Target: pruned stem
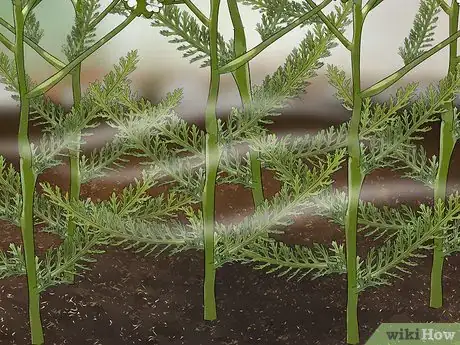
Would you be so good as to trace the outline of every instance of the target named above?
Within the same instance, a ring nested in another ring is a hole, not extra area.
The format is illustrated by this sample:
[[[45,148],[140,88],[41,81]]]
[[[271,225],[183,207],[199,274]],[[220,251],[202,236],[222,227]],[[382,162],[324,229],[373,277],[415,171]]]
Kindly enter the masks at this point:
[[[436,202],[445,201],[446,195],[447,180],[450,166],[451,158],[455,146],[454,125],[454,103],[450,102],[445,106],[445,111],[442,115],[441,121],[439,165],[434,187],[434,197]],[[434,245],[433,260],[431,276],[430,307],[435,308],[440,308],[443,304],[442,281],[442,276],[444,256],[443,247],[443,237],[444,233],[441,228],[434,241]],[[459,6],[456,0],[453,0],[451,10],[449,17],[449,31],[450,35],[458,31]],[[452,74],[456,73],[457,67],[457,50],[458,44],[456,39],[449,45],[449,64],[448,73]]]
[[[220,156],[220,151],[218,143],[218,127],[216,111],[220,80],[220,76],[218,70],[218,52],[217,48],[218,28],[218,20],[220,4],[220,0],[210,0],[211,13],[210,20],[210,41],[211,63],[210,84],[205,116],[206,138],[205,136],[206,158],[206,175],[203,196],[203,218],[204,224],[203,229],[205,270],[204,291],[204,319],[211,321],[217,318],[215,295],[215,277],[216,273],[215,260],[215,242],[214,238],[215,214],[215,190],[217,174]]]
[[[29,139],[28,126],[29,128],[29,101],[26,96],[27,90],[27,83],[25,70],[24,53],[24,16],[22,10],[22,1],[14,0],[15,43],[16,48],[15,55],[15,59],[18,76],[19,97],[20,105],[20,119],[18,135],[18,142],[20,162],[20,169],[22,193],[22,209],[20,222],[25,256],[28,293],[28,304],[31,335],[31,341],[33,345],[43,345],[44,339],[40,311],[40,296],[38,288],[36,264],[34,234],[34,221],[33,214],[34,200],[36,177],[33,172],[32,159],[32,152]]]
[[[246,37],[244,28],[236,0],[228,0],[227,2],[234,30],[234,48],[235,56],[239,56],[245,54],[247,50]],[[254,205],[256,208],[262,204],[264,200],[262,177],[262,170],[258,152],[251,150],[249,151],[252,180],[252,193]],[[250,107],[252,103],[252,98],[251,81],[249,64],[247,63],[232,73],[237,85],[244,110]]]

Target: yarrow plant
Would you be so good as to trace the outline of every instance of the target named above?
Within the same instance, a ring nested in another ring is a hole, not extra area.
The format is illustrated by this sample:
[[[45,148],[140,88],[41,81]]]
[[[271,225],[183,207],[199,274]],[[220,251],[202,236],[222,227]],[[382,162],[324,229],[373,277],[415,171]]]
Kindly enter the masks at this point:
[[[44,340],[40,316],[38,280],[34,244],[34,209],[35,187],[37,176],[47,167],[55,165],[54,156],[63,148],[68,147],[71,166],[71,190],[72,198],[77,198],[79,193],[79,169],[78,162],[80,122],[78,117],[83,111],[80,102],[80,63],[130,24],[135,17],[142,14],[137,8],[120,24],[98,41],[94,42],[96,27],[119,1],[114,1],[100,14],[97,0],[81,1],[72,2],[76,13],[75,24],[64,48],[64,52],[70,63],[64,63],[39,45],[43,33],[33,12],[42,0],[12,0],[14,24],[9,23],[1,17],[0,24],[14,34],[14,41],[10,41],[6,36],[0,33],[0,41],[14,56],[13,62],[2,54],[2,82],[6,84],[8,91],[14,91],[20,106],[20,116],[18,138],[20,162],[21,200],[16,200],[22,209],[20,219],[23,240],[25,265],[27,275],[29,299],[29,310],[32,344],[43,344]],[[48,165],[40,166],[44,161],[39,159],[34,162],[35,147],[30,143],[28,135],[30,113],[32,109],[41,115],[45,114],[54,126],[55,132],[48,138],[53,147],[43,147],[42,159],[47,158]],[[66,119],[58,118],[63,113],[42,96],[69,74],[72,74],[72,83],[75,106],[74,117],[70,116]],[[26,44],[36,51],[42,58],[58,70],[54,75],[36,86],[26,74],[24,54]],[[68,224],[68,236],[71,243],[75,230],[75,224],[70,220]]]
[[[241,262],[285,277],[302,279],[310,274],[315,278],[331,274],[347,274],[347,343],[359,344],[358,297],[366,289],[390,284],[392,278],[402,278],[398,271],[406,275],[426,249],[434,249],[431,306],[440,307],[443,257],[458,250],[459,236],[460,200],[458,194],[446,196],[446,181],[450,158],[460,128],[452,99],[460,87],[456,53],[458,32],[458,4],[435,0],[422,0],[411,31],[398,52],[405,63],[402,68],[366,89],[361,86],[361,42],[365,20],[383,1],[344,0],[328,14],[322,12],[333,0],[325,0],[317,5],[313,0],[269,2],[250,0],[240,2],[262,13],[257,29],[262,41],[250,50],[247,46],[243,21],[237,0],[227,0],[234,36],[228,41],[218,30],[221,0],[211,0],[209,16],[191,1],[115,0],[99,14],[97,0],[74,1],[75,24],[63,50],[69,62],[64,63],[38,45],[42,32],[32,10],[41,2],[13,0],[15,26],[0,18],[0,24],[15,34],[14,43],[1,34],[0,40],[14,56],[0,55],[0,74],[3,82],[19,102],[21,109],[19,139],[21,166],[20,175],[0,157],[0,186],[7,192],[0,200],[0,216],[22,227],[24,249],[12,244],[8,253],[0,253],[0,278],[27,273],[32,344],[44,344],[39,309],[39,293],[52,285],[73,282],[74,277],[94,255],[102,253],[100,246],[117,245],[145,254],[178,253],[191,249],[204,250],[204,320],[217,319],[215,288],[216,269],[229,262]],[[84,93],[80,84],[81,63],[137,17],[143,17],[179,48],[184,57],[209,69],[210,80],[204,130],[185,122],[173,111],[182,100],[182,90],[174,90],[155,105],[132,91],[128,76],[135,70],[138,59],[137,52],[129,52],[103,80],[92,83]],[[339,41],[350,52],[351,78],[338,66],[328,65],[326,74],[339,100],[351,113],[350,121],[312,135],[276,137],[264,127],[288,105],[290,99],[300,97]],[[384,208],[360,201],[360,192],[366,176],[379,168],[390,168],[396,166],[410,176],[435,187],[435,206]],[[274,239],[270,234],[283,232],[296,217],[311,209],[335,222],[345,229],[344,243],[333,242],[331,246],[315,243],[312,247],[287,245]],[[80,200],[80,185],[124,165],[127,156],[138,156],[145,167],[142,177],[104,201]],[[385,103],[378,103],[372,98],[391,87],[414,68],[448,45],[450,49],[449,74],[437,84],[420,93],[417,82],[399,88]],[[215,222],[215,188],[218,183],[240,184],[251,189],[255,211],[239,223],[226,225]],[[303,41],[288,55],[285,63],[259,85],[252,85],[249,62],[296,27],[306,31]],[[241,98],[241,105],[234,107],[226,120],[217,119],[216,113],[221,75],[232,73]],[[81,155],[82,131],[95,126],[105,120],[116,132],[114,139],[88,157]],[[71,181],[68,194],[49,183],[42,183],[43,193],[35,193],[35,180],[40,173],[61,163],[64,156],[69,158]],[[24,63],[25,43],[59,71],[37,86],[26,73]],[[46,224],[46,229],[64,238],[61,247],[51,250],[41,260],[34,256],[33,221]],[[68,74],[72,75],[73,107],[67,112],[43,95]],[[441,118],[440,159],[428,161],[416,142]],[[127,17],[119,26],[95,43],[95,26],[110,12]],[[450,36],[436,45],[431,43],[440,7],[450,16]],[[270,200],[264,198],[261,169],[272,170],[282,186],[280,192]],[[371,248],[365,259],[357,256],[358,231],[384,240],[382,245]],[[46,127],[44,137],[37,147],[30,144],[27,136],[30,113]],[[345,165],[349,171],[347,193],[332,189],[333,174]],[[167,193],[154,197],[149,194],[151,187],[168,185]],[[249,144],[249,151],[242,155],[238,148],[242,144]],[[345,28],[352,23],[352,38],[345,37]],[[185,224],[176,218],[181,211],[187,217]]]

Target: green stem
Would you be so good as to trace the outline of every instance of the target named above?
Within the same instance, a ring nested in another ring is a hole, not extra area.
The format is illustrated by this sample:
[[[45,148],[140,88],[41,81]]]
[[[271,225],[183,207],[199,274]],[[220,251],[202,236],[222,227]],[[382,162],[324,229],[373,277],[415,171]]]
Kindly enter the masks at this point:
[[[206,109],[205,118],[206,135],[205,139],[206,151],[206,176],[203,195],[204,245],[205,274],[204,289],[204,319],[212,321],[217,318],[215,295],[215,277],[216,273],[215,260],[215,241],[214,236],[215,214],[215,190],[217,174],[220,156],[220,152],[218,144],[218,127],[216,111],[220,80],[220,76],[218,70],[218,53],[217,49],[218,29],[218,18],[219,14],[220,0],[210,0],[211,9],[210,24],[210,47],[211,67],[209,93]]]
[[[0,34],[0,43],[1,43],[9,50],[14,53],[15,51],[15,47],[13,43],[5,36],[1,33]]]
[[[293,22],[277,32],[255,47],[244,54],[236,58],[219,69],[219,74],[224,74],[232,72],[236,70],[253,59],[273,43],[303,23],[307,21],[332,2],[332,0],[324,0],[321,4],[316,6],[312,6],[313,9]]]
[[[210,23],[209,19],[205,16],[203,12],[190,0],[184,0],[184,4],[191,10],[202,23],[204,25],[207,27],[209,27]]]
[[[134,20],[138,14],[138,11],[133,11],[125,20],[102,38],[82,53],[72,61],[59,71],[43,82],[37,86],[32,90],[28,92],[27,97],[30,99],[42,95],[53,87],[72,71],[84,60],[105,44],[113,38]]]
[[[90,24],[90,27],[94,27],[98,25],[112,10],[121,0],[113,0],[104,10],[104,11],[99,14]]]
[[[359,134],[359,126],[361,119],[361,110],[362,106],[361,87],[360,65],[361,61],[361,42],[363,25],[362,0],[357,0],[353,6],[353,37],[351,53],[353,92],[353,110],[348,135],[348,152],[349,156],[348,169],[348,202],[345,222],[346,242],[347,272],[347,344],[359,344],[358,312],[358,297],[357,274],[357,235],[358,213],[359,201],[363,178],[361,167],[361,158]]]
[[[77,201],[80,197],[81,178],[80,165],[80,145],[81,133],[76,133],[73,139],[75,142],[75,146],[69,149],[70,177],[70,200]],[[72,87],[74,107],[78,107],[81,102],[81,65],[78,65],[72,73]],[[67,241],[73,241],[76,225],[74,218],[69,218],[67,226]],[[74,274],[70,273],[68,276],[70,282],[74,282]],[[71,272],[74,267],[70,267]]]
[[[30,47],[47,62],[54,67],[58,69],[62,68],[66,65],[62,61],[31,40],[31,39],[26,36],[25,35],[23,41]],[[7,29],[9,31],[14,34],[15,32],[15,28],[5,20],[2,18],[0,18],[0,25]],[[14,51],[9,48],[11,51]]]
[[[370,0],[363,8],[363,18],[366,18],[370,11],[371,11],[383,2],[383,0]]]
[[[370,87],[364,90],[361,94],[362,98],[372,97],[382,92],[394,84],[398,81],[417,66],[442,49],[453,42],[457,40],[460,36],[460,31],[455,31],[455,33],[452,33],[449,37],[417,57],[406,65],[397,71],[381,80]]]
[[[15,42],[16,48],[15,59],[18,76],[18,80],[20,107],[20,119],[18,135],[18,145],[19,149],[22,196],[21,228],[25,257],[28,291],[28,298],[29,316],[31,335],[31,341],[33,345],[42,345],[44,341],[40,312],[40,296],[38,288],[37,277],[35,252],[34,231],[34,222],[33,213],[36,178],[33,172],[32,159],[32,152],[28,135],[29,117],[29,101],[26,96],[27,90],[27,83],[25,70],[24,53],[24,18],[22,10],[22,1],[16,0],[14,2]]]
[[[243,55],[247,50],[246,37],[244,28],[239,10],[238,5],[236,0],[227,0],[229,10],[234,30],[234,46],[235,56]],[[262,179],[262,171],[258,151],[249,150],[252,181],[252,193],[254,205],[257,208],[263,203],[264,199]],[[252,106],[252,95],[250,71],[248,62],[233,72],[233,76],[237,85],[244,110]]]
[[[337,28],[328,18],[327,16],[322,13],[322,11],[318,11],[318,16],[321,20],[326,26],[335,36],[343,45],[346,49],[350,50],[351,48],[351,43]],[[316,5],[315,2],[312,0],[305,0],[313,9]]]
[[[445,111],[442,115],[441,122],[440,142],[439,165],[434,187],[434,197],[436,202],[441,200],[445,202],[448,175],[450,166],[451,158],[456,142],[454,135],[454,103],[450,102],[445,106]],[[433,262],[432,266],[431,279],[430,304],[431,308],[441,308],[443,303],[442,284],[442,276],[444,256],[443,247],[443,240],[444,231],[440,229],[434,242]],[[458,30],[459,6],[456,0],[452,1],[451,13],[449,17],[449,33],[452,34]],[[456,73],[457,63],[457,48],[458,46],[457,39],[450,44],[449,51],[449,64],[448,73],[452,74]]]
[[[26,6],[25,5],[22,12],[23,12],[24,19],[25,18],[27,18],[27,16],[34,8],[40,4],[42,0],[31,0],[33,1],[29,1]]]
[[[445,0],[438,0],[438,3],[439,5],[444,11],[447,15],[451,16],[452,12],[452,8],[450,7],[449,6]]]

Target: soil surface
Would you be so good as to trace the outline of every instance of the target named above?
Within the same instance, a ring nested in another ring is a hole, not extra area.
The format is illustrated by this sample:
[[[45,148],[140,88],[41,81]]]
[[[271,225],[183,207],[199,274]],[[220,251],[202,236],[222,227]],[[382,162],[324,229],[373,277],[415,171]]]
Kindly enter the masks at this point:
[[[255,270],[249,266],[233,264],[221,268],[217,275],[218,321],[205,323],[202,318],[203,253],[192,251],[174,256],[145,257],[117,248],[110,248],[72,285],[63,285],[50,289],[42,294],[42,315],[47,345],[128,345],[132,344],[187,345],[334,345],[345,344],[346,281],[344,276],[331,276],[316,280],[290,281]],[[460,256],[448,257],[444,272],[444,286],[445,306],[437,311],[428,307],[431,257],[429,252],[427,258],[419,261],[412,274],[403,281],[395,281],[392,286],[367,291],[360,295],[359,316],[361,339],[363,344],[382,322],[458,322],[460,318]],[[0,282],[0,345],[29,345],[26,286],[24,277],[7,279]],[[404,203],[416,204],[430,201],[431,192],[419,184],[401,179],[395,172],[380,170],[367,177],[363,191],[363,199],[389,205]],[[344,235],[340,228],[323,219],[305,216],[295,222],[281,238],[288,243],[308,244],[314,242],[329,243],[333,240],[343,241]],[[251,192],[238,186],[220,186],[217,191],[217,220],[240,218],[252,212]],[[298,133],[328,127],[332,122],[300,114],[282,115],[270,129],[285,133],[291,131]],[[84,186],[82,190],[83,197],[107,198],[113,190],[118,190],[130,182],[133,176],[128,174],[135,166],[125,169],[111,178],[98,180]],[[17,164],[17,153],[14,149],[17,124],[14,114],[4,118],[2,113],[0,154],[5,154],[9,160]],[[21,243],[20,229],[3,222],[0,225],[0,249],[6,249],[10,242]],[[65,166],[44,174],[41,178],[64,187],[68,184]],[[47,248],[60,243],[54,236],[37,231],[36,238],[38,256]],[[458,190],[460,154],[457,150],[453,160],[450,187]],[[429,154],[437,153],[439,129],[435,128],[424,141]],[[264,172],[265,196],[270,197],[278,191],[279,186],[269,173]],[[335,186],[346,187],[346,169],[335,175]],[[359,251],[364,254],[373,243],[360,238]]]

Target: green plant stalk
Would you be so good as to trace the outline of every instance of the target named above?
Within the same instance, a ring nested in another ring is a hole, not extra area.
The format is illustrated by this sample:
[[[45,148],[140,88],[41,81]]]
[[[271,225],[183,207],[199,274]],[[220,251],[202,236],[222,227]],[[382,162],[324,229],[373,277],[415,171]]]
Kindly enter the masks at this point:
[[[246,37],[244,28],[237,2],[236,0],[228,0],[227,2],[234,30],[234,48],[235,56],[239,56],[245,54],[247,50]],[[263,203],[264,199],[262,179],[262,170],[258,152],[251,150],[249,152],[252,181],[252,195],[255,208],[259,207]],[[238,88],[243,107],[243,109],[248,109],[252,103],[252,96],[251,81],[249,63],[246,63],[235,71],[233,72],[233,76]]]
[[[33,170],[32,152],[28,135],[29,119],[29,101],[26,96],[27,92],[27,82],[25,69],[24,48],[24,25],[25,19],[22,10],[22,1],[15,0],[13,4],[14,8],[15,36],[15,59],[18,76],[19,95],[20,105],[20,119],[18,135],[18,143],[20,162],[20,169],[22,193],[22,209],[20,221],[25,257],[28,291],[28,300],[29,318],[31,334],[31,341],[33,345],[42,345],[44,341],[43,331],[40,313],[40,296],[38,288],[36,263],[35,254],[34,229],[34,223],[33,212],[36,177]]]
[[[215,320],[217,316],[215,296],[215,278],[216,274],[215,259],[215,240],[214,236],[215,216],[215,192],[217,173],[220,156],[220,152],[218,144],[218,127],[216,111],[220,82],[220,76],[218,70],[218,53],[217,49],[218,27],[218,18],[219,14],[220,0],[210,0],[211,15],[210,18],[210,39],[211,65],[210,82],[209,91],[205,115],[205,120],[206,134],[205,138],[206,156],[206,175],[203,196],[203,218],[204,224],[203,228],[205,272],[204,283],[204,319],[210,321]]]
[[[348,135],[348,202],[345,222],[346,242],[347,276],[347,344],[359,344],[358,312],[358,300],[357,271],[357,234],[358,212],[360,194],[363,180],[363,174],[361,168],[361,158],[359,132],[359,126],[361,119],[362,98],[361,93],[361,78],[360,74],[361,52],[361,40],[364,20],[362,10],[362,0],[357,0],[353,6],[353,37],[351,51],[352,77],[353,89],[353,110]]]
[[[70,200],[79,200],[80,196],[81,183],[80,160],[80,145],[81,133],[75,133],[73,139],[75,143],[73,148],[69,149],[70,179]],[[79,64],[72,73],[72,87],[74,107],[78,107],[81,102],[81,64]],[[75,219],[69,218],[67,226],[66,239],[68,241],[73,241],[76,226]],[[74,273],[69,273],[67,278],[70,282],[74,282]],[[70,267],[71,272],[74,267]]]
[[[435,201],[445,200],[446,196],[447,181],[450,165],[451,158],[455,145],[456,140],[454,136],[454,103],[450,102],[446,106],[441,118],[440,144],[439,161],[439,166],[434,186],[434,195]],[[433,262],[431,276],[430,303],[430,307],[435,308],[439,308],[443,306],[442,277],[444,256],[443,249],[443,230],[441,229],[434,241]],[[453,0],[449,17],[449,35],[453,34],[458,30],[459,10],[459,6],[456,0]],[[449,63],[448,74],[456,73],[457,63],[457,53],[458,41],[456,40],[449,44]]]
[[[207,27],[210,25],[209,20],[199,9],[191,0],[184,0],[184,4],[188,5],[187,6],[203,24],[204,25]]]

